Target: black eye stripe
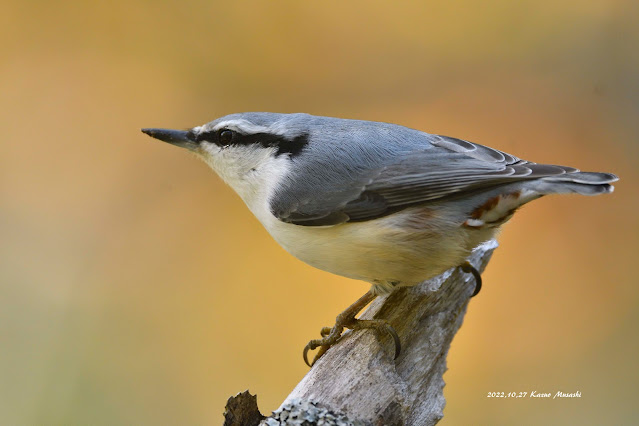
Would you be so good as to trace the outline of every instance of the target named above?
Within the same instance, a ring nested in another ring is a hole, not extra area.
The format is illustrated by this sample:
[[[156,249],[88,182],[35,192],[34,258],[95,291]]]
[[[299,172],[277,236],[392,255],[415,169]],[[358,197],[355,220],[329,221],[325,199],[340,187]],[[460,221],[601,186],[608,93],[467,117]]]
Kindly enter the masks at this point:
[[[255,133],[257,134],[240,135],[234,143],[234,144],[245,145],[257,144],[266,147],[273,147],[277,149],[276,153],[277,155],[288,154],[292,157],[300,153],[308,143],[308,135],[305,134],[298,136],[291,140],[282,136],[266,133]]]
[[[198,142],[206,141],[214,143],[217,139],[217,131],[210,131],[206,132],[200,133],[195,136],[195,141]]]
[[[277,149],[276,155],[288,154],[292,157],[297,155],[305,148],[308,143],[308,134],[303,134],[291,140],[280,135],[276,135],[268,133],[242,134],[225,128],[215,131],[211,131],[199,134],[195,139],[196,142],[207,141],[221,146],[236,145],[251,145],[256,144],[265,147],[273,147]]]

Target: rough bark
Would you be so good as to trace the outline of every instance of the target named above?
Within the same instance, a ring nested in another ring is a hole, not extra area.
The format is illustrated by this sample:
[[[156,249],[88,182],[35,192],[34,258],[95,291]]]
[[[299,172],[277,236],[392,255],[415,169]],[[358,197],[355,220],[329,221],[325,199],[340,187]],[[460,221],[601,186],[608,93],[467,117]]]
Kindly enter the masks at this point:
[[[252,395],[247,391],[246,391],[229,398],[226,405],[224,414],[225,420],[223,426],[257,426],[264,418],[258,408],[256,395]]]
[[[363,319],[380,318],[388,320],[400,336],[403,350],[397,360],[393,360],[394,346],[391,339],[369,330],[349,332],[317,362],[273,415],[263,421],[261,425],[309,425],[314,424],[337,425],[433,425],[442,418],[445,404],[443,375],[446,369],[446,358],[452,339],[462,323],[475,283],[472,275],[455,268],[417,286],[399,289],[387,296],[376,299],[362,315]],[[483,271],[497,245],[492,241],[477,248],[468,260],[478,271]]]

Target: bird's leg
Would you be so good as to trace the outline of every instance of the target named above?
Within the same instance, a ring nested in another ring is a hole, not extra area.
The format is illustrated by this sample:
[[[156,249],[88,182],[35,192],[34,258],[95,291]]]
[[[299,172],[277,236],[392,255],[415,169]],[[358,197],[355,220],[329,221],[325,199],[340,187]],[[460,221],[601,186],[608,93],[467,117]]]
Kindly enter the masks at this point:
[[[322,339],[311,340],[304,349],[303,354],[304,360],[307,365],[311,366],[334,344],[338,341],[342,334],[344,328],[356,330],[371,328],[385,331],[393,337],[395,344],[395,359],[398,356],[401,348],[399,338],[394,329],[384,320],[379,319],[371,320],[360,320],[354,317],[377,296],[370,291],[361,297],[344,311],[337,316],[335,325],[331,328],[325,326],[321,331]],[[309,350],[313,350],[319,347],[320,348],[314,358],[312,363],[309,363],[307,356]]]
[[[475,288],[473,294],[470,296],[473,297],[477,295],[481,289],[482,285],[482,279],[480,274],[478,270],[467,261],[459,265],[463,272],[472,274],[475,280]]]

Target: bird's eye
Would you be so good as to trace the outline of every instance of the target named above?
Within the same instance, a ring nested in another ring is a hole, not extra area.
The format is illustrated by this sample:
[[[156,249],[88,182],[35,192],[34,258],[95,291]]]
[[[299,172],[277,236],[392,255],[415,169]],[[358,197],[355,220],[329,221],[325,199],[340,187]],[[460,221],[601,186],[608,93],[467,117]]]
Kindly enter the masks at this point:
[[[223,130],[219,132],[219,143],[222,145],[230,145],[232,141],[233,137],[233,131],[226,129]]]

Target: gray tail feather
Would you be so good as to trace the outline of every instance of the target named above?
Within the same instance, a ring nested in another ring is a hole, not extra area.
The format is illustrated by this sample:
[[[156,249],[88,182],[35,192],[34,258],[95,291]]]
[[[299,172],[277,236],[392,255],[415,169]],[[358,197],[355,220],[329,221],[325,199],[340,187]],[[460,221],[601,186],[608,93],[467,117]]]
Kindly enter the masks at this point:
[[[610,184],[617,181],[618,177],[612,173],[592,172],[582,172],[577,171],[567,173],[562,175],[545,177],[535,181],[534,189],[544,194],[559,193],[576,193],[584,195],[598,195],[613,192],[614,186]]]

